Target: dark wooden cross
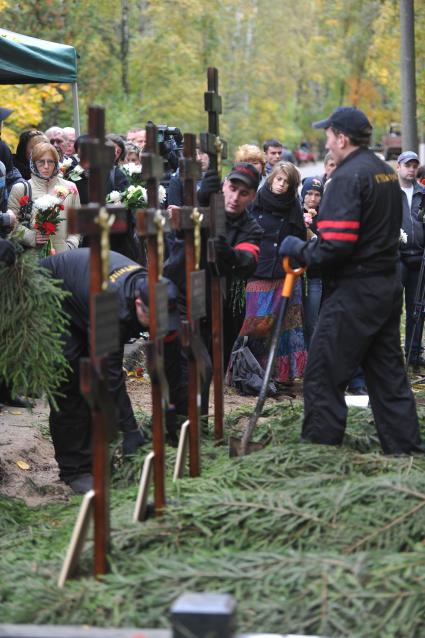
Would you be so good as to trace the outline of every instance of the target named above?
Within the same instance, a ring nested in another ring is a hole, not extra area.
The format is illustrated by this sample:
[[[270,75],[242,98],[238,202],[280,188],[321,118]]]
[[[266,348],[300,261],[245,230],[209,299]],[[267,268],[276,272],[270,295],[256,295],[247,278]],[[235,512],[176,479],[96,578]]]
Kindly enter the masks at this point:
[[[146,344],[147,364],[151,380],[152,398],[153,463],[155,515],[160,515],[166,505],[165,484],[164,425],[165,411],[169,402],[167,381],[164,372],[163,356],[164,338],[168,331],[168,301],[167,284],[162,277],[164,254],[164,233],[166,222],[165,213],[159,209],[158,187],[164,172],[164,161],[159,152],[156,125],[146,124],[146,143],[142,157],[142,175],[147,184],[148,209],[136,211],[136,226],[139,236],[144,237],[147,243],[147,254],[149,297],[149,327],[150,341]]]
[[[105,143],[105,113],[102,107],[89,107],[89,139],[81,145],[81,164],[89,170],[89,182],[90,204],[70,211],[68,219],[69,232],[90,236],[90,316],[89,359],[80,359],[81,382],[80,387],[91,408],[94,490],[94,566],[95,576],[108,572],[108,558],[110,543],[109,498],[109,476],[110,466],[108,445],[115,423],[115,408],[108,390],[106,370],[107,355],[119,350],[118,300],[115,293],[107,292],[109,265],[109,233],[125,232],[127,227],[127,212],[125,208],[114,206],[105,206],[107,176],[113,165],[114,147]]]
[[[199,325],[199,320],[206,315],[206,292],[205,271],[199,269],[201,253],[201,235],[202,215],[197,207],[196,184],[201,175],[201,167],[196,158],[196,136],[187,132],[184,136],[184,146],[183,157],[180,161],[180,175],[183,180],[184,206],[180,208],[173,220],[173,224],[176,230],[180,230],[184,232],[185,252],[186,296],[187,320],[183,322],[182,341],[188,355],[188,386],[189,390],[188,405],[189,429],[189,472],[191,477],[199,476],[201,471],[200,460],[200,434],[201,376],[202,361],[200,346],[201,341]]]
[[[216,266],[216,257],[214,245],[214,238],[220,235],[226,236],[225,221],[224,198],[221,192],[211,195],[209,209],[209,234],[207,260],[210,265],[211,281],[211,316],[214,399],[214,437],[218,441],[223,439],[224,400],[223,388],[223,324],[222,301],[224,282]],[[205,109],[208,113],[208,133],[200,134],[201,151],[208,153],[210,160],[208,169],[215,170],[221,175],[221,160],[227,157],[227,144],[220,138],[219,127],[219,116],[222,111],[222,104],[221,97],[218,93],[218,72],[216,68],[209,67],[207,71],[208,89],[204,94],[205,102]]]

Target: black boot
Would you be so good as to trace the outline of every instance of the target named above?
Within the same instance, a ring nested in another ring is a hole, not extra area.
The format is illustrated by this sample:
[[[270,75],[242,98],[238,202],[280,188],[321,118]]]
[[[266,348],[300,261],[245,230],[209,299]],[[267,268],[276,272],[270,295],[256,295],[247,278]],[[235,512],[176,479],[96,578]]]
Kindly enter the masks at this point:
[[[178,429],[177,414],[175,408],[169,408],[166,413],[165,417],[166,433],[166,442],[172,447],[178,447]]]

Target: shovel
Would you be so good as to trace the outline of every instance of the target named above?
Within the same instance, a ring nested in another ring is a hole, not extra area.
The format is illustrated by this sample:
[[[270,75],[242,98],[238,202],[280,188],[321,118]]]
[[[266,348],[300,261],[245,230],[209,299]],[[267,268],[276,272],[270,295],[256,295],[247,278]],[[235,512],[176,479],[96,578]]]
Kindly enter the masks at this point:
[[[305,272],[305,268],[292,269],[289,262],[289,257],[284,257],[283,266],[286,274],[282,290],[282,302],[280,306],[279,311],[273,330],[269,355],[262,385],[255,409],[250,419],[241,439],[233,437],[229,437],[229,456],[242,456],[248,453],[262,449],[270,442],[271,436],[259,442],[251,442],[250,440],[255,427],[263,409],[266,398],[271,375],[274,365],[281,329],[291,295],[297,278]]]

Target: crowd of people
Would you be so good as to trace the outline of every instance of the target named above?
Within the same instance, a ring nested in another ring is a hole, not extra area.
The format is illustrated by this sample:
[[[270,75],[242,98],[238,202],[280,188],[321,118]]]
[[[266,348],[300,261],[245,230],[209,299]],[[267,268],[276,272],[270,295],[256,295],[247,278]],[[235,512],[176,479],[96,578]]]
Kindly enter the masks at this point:
[[[414,151],[405,151],[397,158],[396,171],[369,150],[372,128],[365,114],[351,107],[341,107],[315,127],[326,129],[327,149],[322,174],[302,180],[291,153],[279,139],[267,139],[261,147],[247,143],[236,149],[234,164],[224,179],[209,169],[209,156],[198,148],[197,155],[203,173],[197,184],[198,205],[207,206],[213,193],[224,193],[226,234],[214,238],[216,267],[227,283],[223,304],[224,361],[227,383],[245,392],[258,393],[258,386],[249,379],[266,367],[272,330],[279,308],[284,278],[282,255],[291,256],[308,271],[295,285],[279,339],[273,381],[274,392],[285,391],[305,375],[305,413],[303,440],[337,445],[342,440],[346,415],[344,393],[369,394],[382,447],[388,453],[422,451],[413,399],[408,384],[400,344],[401,285],[405,296],[406,324],[404,353],[415,372],[425,369],[422,341],[423,322],[422,283],[425,244],[424,219],[425,186],[421,184],[425,171]],[[61,477],[79,492],[91,487],[90,426],[87,406],[79,393],[77,358],[87,351],[87,336],[81,337],[88,324],[88,282],[81,282],[82,265],[87,259],[87,238],[67,233],[67,209],[89,202],[88,173],[79,163],[78,149],[87,136],[75,137],[74,128],[53,126],[43,132],[36,129],[22,131],[14,156],[4,142],[0,142],[0,233],[3,238],[12,238],[27,250],[39,250],[45,266],[61,279],[79,302],[69,307],[73,327],[66,353],[73,371],[57,410],[52,409],[50,421]],[[133,212],[130,206],[127,237],[113,240],[110,275],[114,287],[121,290],[124,304],[120,318],[126,336],[137,336],[144,322],[146,265],[135,230]],[[140,179],[146,135],[144,128],[133,128],[124,136],[109,133],[107,140],[114,149],[114,163],[107,177],[106,193],[120,196],[132,186],[134,174]],[[171,390],[166,422],[169,441],[176,444],[177,416],[187,414],[186,356],[174,327],[167,342],[166,372]],[[143,441],[126,394],[121,366],[122,349],[109,366],[127,453],[132,454]],[[180,311],[184,315],[184,241],[178,232],[168,235],[164,272]],[[207,412],[211,365],[211,328],[208,317],[202,325],[204,369],[202,409]],[[178,169],[170,178],[162,205],[171,217],[183,203],[183,181]],[[46,233],[38,213],[47,196],[56,198],[62,215],[53,233]],[[236,373],[236,357],[247,347],[256,366],[246,367],[246,379]],[[10,396],[5,379],[0,387],[0,403],[25,404],[26,399]],[[0,260],[13,264],[13,245],[3,239],[0,244]],[[0,109],[1,122],[11,113],[6,109]],[[408,424],[401,434],[396,419]]]

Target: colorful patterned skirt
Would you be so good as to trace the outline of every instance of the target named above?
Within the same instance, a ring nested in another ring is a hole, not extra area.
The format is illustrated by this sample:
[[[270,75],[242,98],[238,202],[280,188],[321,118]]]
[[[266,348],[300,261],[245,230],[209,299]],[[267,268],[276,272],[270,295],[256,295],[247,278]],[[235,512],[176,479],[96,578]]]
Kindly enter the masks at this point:
[[[268,359],[272,329],[282,301],[281,295],[283,282],[279,280],[254,280],[248,283],[246,289],[246,312],[244,322],[241,329],[240,336],[248,336],[248,346],[264,370]],[[303,375],[307,358],[307,353],[304,340],[302,294],[302,288],[300,278],[295,283],[294,291],[290,299],[282,327],[281,335],[278,343],[273,380],[282,383]]]

